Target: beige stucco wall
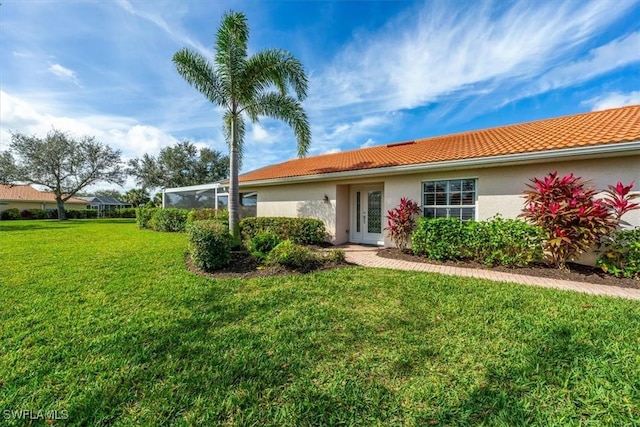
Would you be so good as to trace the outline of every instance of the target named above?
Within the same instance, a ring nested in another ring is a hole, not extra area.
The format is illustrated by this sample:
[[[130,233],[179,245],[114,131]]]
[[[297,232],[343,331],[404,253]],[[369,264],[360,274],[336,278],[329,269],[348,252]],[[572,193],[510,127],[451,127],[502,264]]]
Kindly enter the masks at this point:
[[[531,177],[542,177],[550,172],[557,171],[561,174],[573,173],[591,181],[596,188],[605,189],[607,185],[621,181],[626,184],[635,180],[637,184],[636,190],[640,189],[640,155],[613,158],[579,160],[487,168],[467,169],[395,175],[365,179],[339,180],[297,184],[281,184],[265,187],[256,187],[245,191],[256,191],[258,195],[257,216],[266,216],[313,217],[324,221],[333,241],[338,244],[348,241],[348,231],[350,224],[350,189],[352,185],[370,182],[383,183],[384,189],[384,212],[397,206],[401,197],[408,197],[422,204],[422,181],[443,179],[474,178],[478,179],[477,220],[484,220],[499,214],[507,218],[515,218],[520,212],[523,206],[522,192]],[[631,226],[640,227],[640,209],[627,214],[624,218]],[[385,236],[385,245],[391,246],[392,242]],[[325,202],[325,194],[329,200]]]
[[[39,202],[17,201],[8,201],[0,204],[0,212],[9,209],[17,209],[21,211],[31,209],[50,209],[54,210],[57,209],[57,204],[54,202]],[[78,203],[71,203],[67,202],[65,205],[65,209],[82,209],[86,208],[87,204],[85,203],[80,204]]]

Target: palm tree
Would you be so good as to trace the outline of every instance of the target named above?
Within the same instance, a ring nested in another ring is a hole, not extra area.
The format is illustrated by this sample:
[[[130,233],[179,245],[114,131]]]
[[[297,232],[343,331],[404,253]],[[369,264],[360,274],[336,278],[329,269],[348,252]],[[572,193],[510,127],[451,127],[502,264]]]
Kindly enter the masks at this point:
[[[292,128],[297,140],[298,155],[302,157],[307,153],[311,138],[309,123],[301,102],[306,96],[308,82],[302,64],[289,52],[277,49],[267,49],[248,57],[247,45],[249,30],[245,14],[231,11],[224,14],[216,36],[214,64],[213,65],[200,53],[184,48],[174,55],[173,60],[179,74],[210,101],[222,107],[225,111],[223,116],[225,135],[229,148],[230,173],[229,204],[229,227],[236,243],[239,243],[239,193],[238,174],[243,152],[243,144],[245,132],[245,117],[255,124],[261,115],[282,120]],[[289,89],[293,89],[295,97],[288,94]]]

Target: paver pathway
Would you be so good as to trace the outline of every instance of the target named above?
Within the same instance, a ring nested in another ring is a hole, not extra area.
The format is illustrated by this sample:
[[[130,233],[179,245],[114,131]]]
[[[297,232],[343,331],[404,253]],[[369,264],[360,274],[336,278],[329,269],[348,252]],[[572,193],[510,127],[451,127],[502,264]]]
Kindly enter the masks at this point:
[[[369,267],[437,273],[451,275],[478,278],[506,282],[513,282],[527,285],[561,289],[600,295],[605,295],[640,300],[640,289],[635,289],[578,282],[500,272],[483,269],[474,269],[415,262],[379,257],[376,253],[379,248],[371,246],[364,246],[347,244],[339,247],[344,250],[348,262],[362,266]]]

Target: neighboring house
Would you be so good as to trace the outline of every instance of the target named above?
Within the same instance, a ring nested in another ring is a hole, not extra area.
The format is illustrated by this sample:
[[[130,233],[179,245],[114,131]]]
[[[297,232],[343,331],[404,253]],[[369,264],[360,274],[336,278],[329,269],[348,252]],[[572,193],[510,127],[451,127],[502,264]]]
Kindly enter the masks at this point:
[[[84,200],[86,204],[88,209],[94,209],[98,211],[98,217],[102,217],[108,214],[113,212],[118,209],[123,208],[132,207],[132,205],[121,201],[117,199],[112,197],[98,196],[91,196],[87,197],[79,197]]]
[[[398,205],[401,197],[408,197],[420,203],[424,216],[484,220],[498,214],[510,218],[517,217],[523,206],[522,193],[530,178],[543,176],[556,170],[561,174],[573,173],[591,181],[598,189],[605,189],[608,184],[636,182],[636,192],[640,186],[640,105],[626,107],[494,128],[377,146],[350,151],[291,160],[240,175],[240,192],[257,194],[257,216],[313,217],[324,221],[334,243],[338,244],[346,242],[393,245],[384,231],[387,211]],[[640,211],[632,211],[624,218],[633,226],[640,226]]]
[[[6,185],[0,184],[0,212],[9,209],[18,209],[19,211],[31,209],[57,210],[57,205],[54,194],[50,192],[38,190],[29,185]],[[86,209],[87,202],[79,198],[71,197],[65,204],[65,209]]]

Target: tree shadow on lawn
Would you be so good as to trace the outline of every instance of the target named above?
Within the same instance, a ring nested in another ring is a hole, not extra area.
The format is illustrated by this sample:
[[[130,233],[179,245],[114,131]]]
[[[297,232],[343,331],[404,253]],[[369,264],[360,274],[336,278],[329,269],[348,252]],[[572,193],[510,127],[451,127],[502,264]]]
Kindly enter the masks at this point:
[[[3,225],[0,221],[0,232],[15,232],[30,231],[42,229],[55,229],[50,224],[50,223],[43,225],[35,223],[21,225]],[[70,228],[68,225],[61,225],[65,222],[59,222],[61,223],[56,222],[55,230],[56,229]]]
[[[442,408],[439,412],[420,421],[426,423],[433,418],[443,425],[557,425],[573,422],[578,423],[590,421],[608,423],[609,408],[606,396],[594,397],[592,391],[581,385],[589,369],[584,366],[588,361],[599,359],[604,361],[600,364],[603,368],[608,364],[603,349],[588,339],[578,337],[574,327],[569,324],[554,326],[539,344],[531,345],[519,364],[515,357],[504,356],[499,364],[487,367],[485,380],[476,386],[466,399],[454,406]],[[595,380],[605,387],[611,379],[608,374],[606,379]],[[593,336],[608,333],[603,330],[593,332]],[[593,386],[594,378],[588,378],[589,383]],[[610,364],[617,362],[612,359]]]
[[[180,418],[200,403],[196,411],[199,417],[206,413],[208,422],[234,421],[239,424],[245,416],[260,417],[254,412],[263,404],[271,404],[269,396],[281,393],[286,383],[306,369],[313,358],[303,359],[297,356],[304,353],[313,354],[314,344],[304,339],[309,332],[302,323],[293,335],[290,328],[283,332],[289,336],[282,337],[275,324],[270,328],[267,321],[290,309],[286,298],[266,298],[257,300],[248,294],[246,299],[237,297],[240,282],[224,287],[213,286],[204,294],[184,306],[191,315],[159,327],[157,318],[148,326],[127,327],[114,324],[109,338],[99,344],[99,349],[83,350],[90,353],[103,352],[105,357],[114,361],[114,370],[108,373],[109,381],[100,382],[81,394],[69,409],[69,418],[91,423],[108,424],[122,416],[129,417],[131,409],[139,404],[147,410],[148,416],[142,422],[155,420]]]

